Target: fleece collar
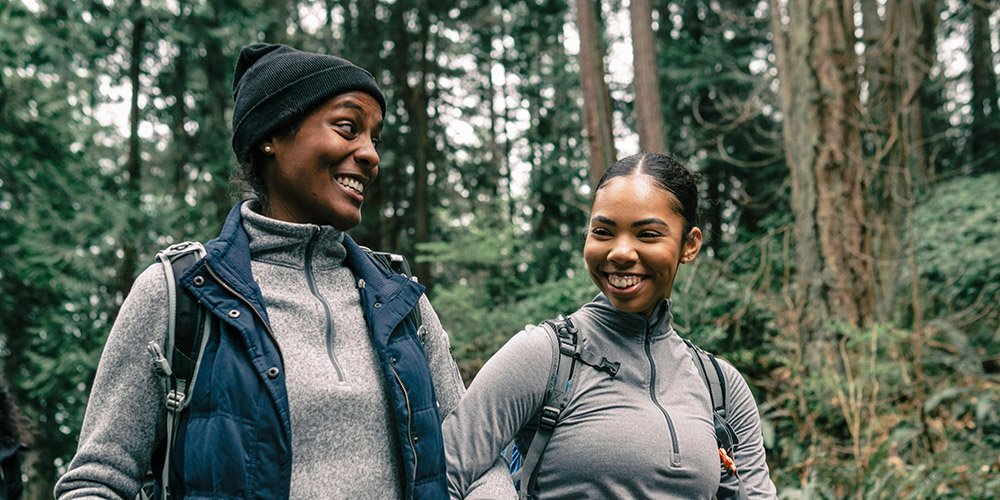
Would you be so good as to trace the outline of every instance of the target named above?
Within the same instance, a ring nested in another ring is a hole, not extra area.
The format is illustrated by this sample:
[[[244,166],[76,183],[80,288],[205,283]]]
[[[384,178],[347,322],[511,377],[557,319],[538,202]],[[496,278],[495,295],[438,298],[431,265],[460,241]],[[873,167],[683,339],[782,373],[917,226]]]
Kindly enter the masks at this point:
[[[651,340],[658,340],[674,334],[671,324],[672,315],[670,310],[672,302],[668,299],[660,301],[649,316],[639,313],[630,313],[616,310],[603,293],[596,296],[592,301],[584,305],[579,311],[607,332],[613,332],[625,337],[643,341],[649,332]]]

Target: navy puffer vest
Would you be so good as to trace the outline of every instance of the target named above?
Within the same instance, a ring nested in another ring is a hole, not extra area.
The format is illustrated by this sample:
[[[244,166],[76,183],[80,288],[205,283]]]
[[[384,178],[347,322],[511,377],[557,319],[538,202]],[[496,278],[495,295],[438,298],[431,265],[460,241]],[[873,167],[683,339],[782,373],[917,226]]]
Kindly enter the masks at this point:
[[[206,243],[207,256],[181,276],[181,284],[212,312],[214,322],[190,405],[181,417],[175,449],[171,457],[171,490],[176,497],[203,498],[288,498],[292,458],[290,419],[281,353],[269,329],[267,311],[251,272],[249,245],[238,203],[228,216],[219,237]],[[377,267],[350,237],[345,235],[344,244],[347,251],[345,262],[358,281],[361,304],[383,371],[383,379],[394,412],[404,484],[403,491],[407,499],[447,499],[444,452],[439,413],[430,372],[416,328],[407,318],[423,293],[423,286]],[[162,464],[162,458],[154,461],[154,471]]]

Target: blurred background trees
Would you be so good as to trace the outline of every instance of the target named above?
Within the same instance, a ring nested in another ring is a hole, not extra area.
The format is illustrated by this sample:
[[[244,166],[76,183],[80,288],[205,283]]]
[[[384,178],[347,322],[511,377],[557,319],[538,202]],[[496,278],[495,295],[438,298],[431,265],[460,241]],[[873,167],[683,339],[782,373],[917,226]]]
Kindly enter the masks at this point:
[[[363,244],[409,255],[452,337],[454,353],[467,381],[499,346],[524,325],[571,311],[595,294],[580,257],[592,184],[610,160],[645,149],[666,150],[701,172],[705,252],[695,265],[683,267],[674,292],[677,330],[740,367],[759,400],[773,477],[784,497],[988,497],[1000,487],[1000,389],[1000,310],[1000,205],[997,2],[980,0],[786,0],[462,0],[222,0],[14,0],[0,4],[0,369],[33,427],[27,483],[32,498],[45,498],[73,452],[90,385],[108,329],[135,276],[171,241],[212,238],[238,192],[229,187],[232,68],[242,45],[265,40],[345,56],[371,70],[383,86],[388,103],[379,180],[367,194],[363,224],[351,233]]]

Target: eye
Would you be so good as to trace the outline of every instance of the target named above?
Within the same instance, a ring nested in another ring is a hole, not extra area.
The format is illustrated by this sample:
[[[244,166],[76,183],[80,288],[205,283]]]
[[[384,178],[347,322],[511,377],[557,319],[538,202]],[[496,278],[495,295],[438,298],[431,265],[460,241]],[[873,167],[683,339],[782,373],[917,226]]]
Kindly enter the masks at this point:
[[[376,150],[380,149],[381,144],[382,140],[381,136],[371,136],[371,141]]]
[[[653,239],[661,237],[663,235],[659,232],[654,230],[643,230],[638,233],[638,237],[641,239]]]
[[[334,126],[342,130],[348,134],[352,138],[357,134],[358,130],[357,126],[353,122],[349,121],[339,121],[334,123]]]
[[[607,228],[601,227],[592,227],[590,233],[594,236],[598,238],[604,238],[611,237],[612,233]]]

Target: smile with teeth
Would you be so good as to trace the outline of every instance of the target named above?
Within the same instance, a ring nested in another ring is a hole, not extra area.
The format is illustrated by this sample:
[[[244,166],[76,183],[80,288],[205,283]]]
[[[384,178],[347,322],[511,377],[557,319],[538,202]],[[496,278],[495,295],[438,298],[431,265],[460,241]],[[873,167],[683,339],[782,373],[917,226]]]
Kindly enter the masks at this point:
[[[624,289],[631,287],[638,284],[643,280],[643,276],[628,274],[609,274],[607,276],[610,284],[614,287]]]
[[[364,184],[357,180],[351,178],[345,177],[335,177],[335,181],[341,185],[359,194],[362,194],[364,190]]]

